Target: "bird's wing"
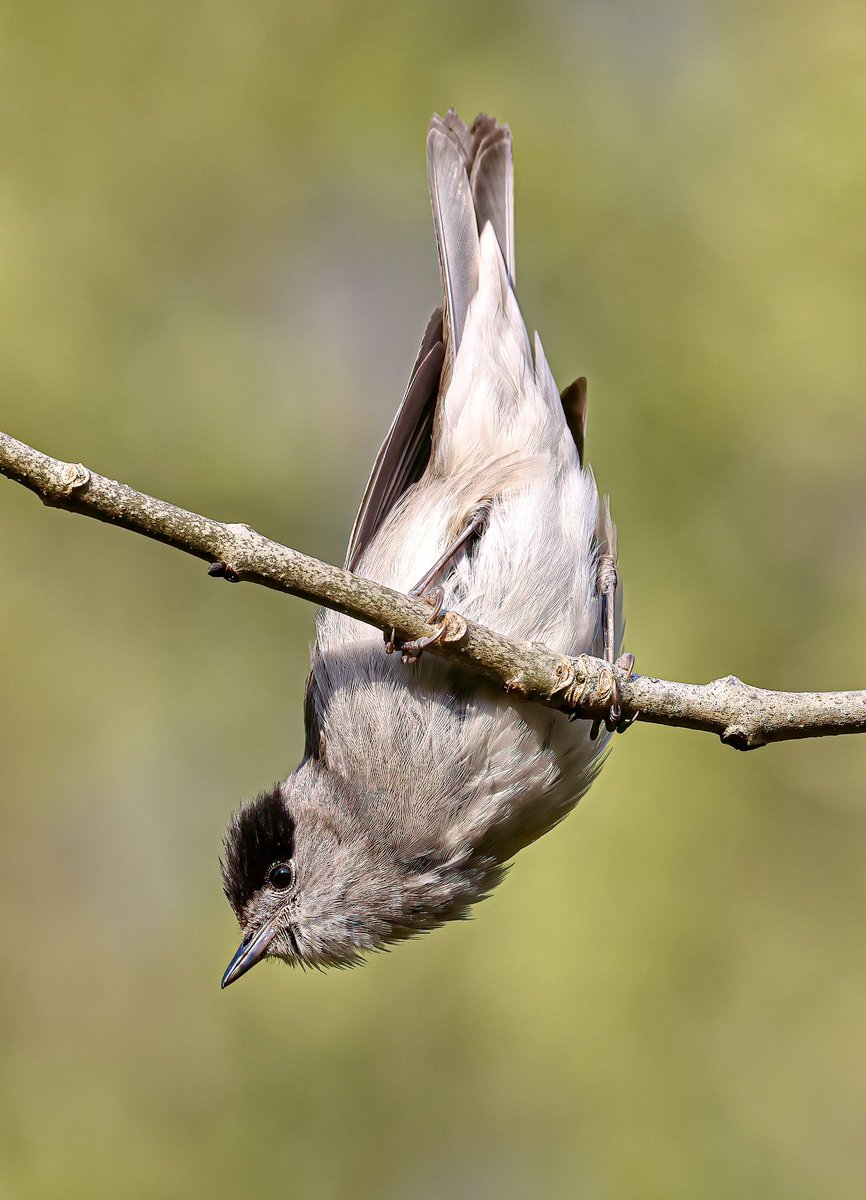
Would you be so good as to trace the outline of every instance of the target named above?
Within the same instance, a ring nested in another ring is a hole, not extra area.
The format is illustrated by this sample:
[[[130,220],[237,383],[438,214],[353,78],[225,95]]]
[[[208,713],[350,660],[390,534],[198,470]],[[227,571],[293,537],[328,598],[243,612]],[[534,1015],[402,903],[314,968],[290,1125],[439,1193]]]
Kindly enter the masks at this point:
[[[363,553],[400,496],[422,476],[430,456],[433,419],[444,357],[441,309],[436,309],[429,322],[402,402],[376,458],[349,541],[345,565],[348,570],[356,570]]]

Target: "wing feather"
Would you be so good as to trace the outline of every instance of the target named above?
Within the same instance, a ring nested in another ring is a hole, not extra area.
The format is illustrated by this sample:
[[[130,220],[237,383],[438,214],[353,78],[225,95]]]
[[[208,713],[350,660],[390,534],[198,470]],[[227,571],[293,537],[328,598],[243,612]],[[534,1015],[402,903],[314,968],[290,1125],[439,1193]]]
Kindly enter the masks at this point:
[[[402,402],[376,458],[349,541],[345,565],[348,570],[356,570],[361,557],[385,518],[404,491],[421,477],[429,460],[433,421],[444,355],[442,336],[442,312],[437,308],[429,322]]]

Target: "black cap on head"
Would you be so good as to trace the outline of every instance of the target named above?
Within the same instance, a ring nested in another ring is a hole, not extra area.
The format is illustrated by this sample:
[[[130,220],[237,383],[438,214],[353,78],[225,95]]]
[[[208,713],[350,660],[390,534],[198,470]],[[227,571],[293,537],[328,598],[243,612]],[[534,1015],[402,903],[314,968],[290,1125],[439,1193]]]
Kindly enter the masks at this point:
[[[253,896],[264,885],[269,868],[275,863],[292,859],[294,852],[295,823],[284,800],[278,783],[270,791],[263,793],[233,816],[224,840],[225,857],[221,865],[224,892],[234,911],[239,917]]]

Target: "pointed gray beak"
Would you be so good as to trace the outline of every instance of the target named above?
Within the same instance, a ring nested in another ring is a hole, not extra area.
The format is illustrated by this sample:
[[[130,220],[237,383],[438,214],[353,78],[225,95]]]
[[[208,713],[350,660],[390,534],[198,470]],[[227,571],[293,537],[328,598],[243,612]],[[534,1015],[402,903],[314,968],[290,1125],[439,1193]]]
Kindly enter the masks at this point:
[[[225,988],[242,976],[265,956],[276,931],[272,922],[268,921],[262,927],[249,941],[243,941],[226,969],[221,982],[221,989]]]

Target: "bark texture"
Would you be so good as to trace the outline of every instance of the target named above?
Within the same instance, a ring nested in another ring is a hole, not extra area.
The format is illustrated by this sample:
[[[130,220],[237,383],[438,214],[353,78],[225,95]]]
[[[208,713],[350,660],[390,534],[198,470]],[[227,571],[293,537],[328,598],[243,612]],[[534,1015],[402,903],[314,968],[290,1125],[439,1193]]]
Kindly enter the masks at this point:
[[[744,751],[774,741],[866,731],[866,691],[786,693],[751,687],[731,675],[699,686],[635,674],[626,679],[622,671],[588,656],[565,658],[539,644],[515,641],[449,612],[443,637],[426,650],[484,675],[525,700],[547,704],[584,719],[603,720],[609,712],[615,673],[621,694],[622,727],[634,720],[715,732],[725,744]],[[90,471],[87,467],[52,458],[0,432],[0,473],[32,490],[47,505],[79,513],[137,532],[210,562],[210,574],[231,580],[257,583],[342,612],[406,641],[424,638],[437,632],[425,603],[271,541],[245,525],[223,523],[180,508]]]

